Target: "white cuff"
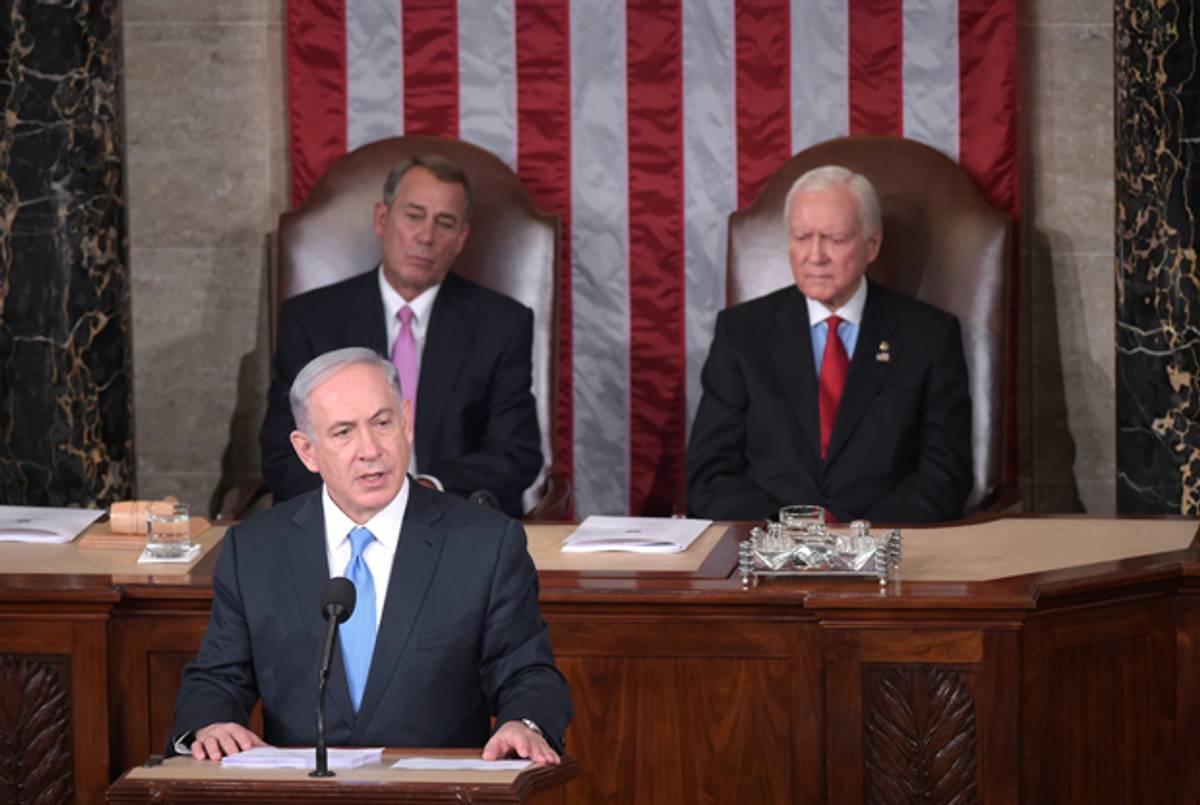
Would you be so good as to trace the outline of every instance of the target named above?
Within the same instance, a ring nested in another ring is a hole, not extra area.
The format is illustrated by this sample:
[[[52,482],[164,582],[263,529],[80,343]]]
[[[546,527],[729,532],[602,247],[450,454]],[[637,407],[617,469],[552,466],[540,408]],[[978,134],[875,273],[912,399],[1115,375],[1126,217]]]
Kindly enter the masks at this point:
[[[178,737],[174,742],[173,748],[179,755],[191,755],[191,743],[193,743],[195,738],[195,731],[187,731]]]

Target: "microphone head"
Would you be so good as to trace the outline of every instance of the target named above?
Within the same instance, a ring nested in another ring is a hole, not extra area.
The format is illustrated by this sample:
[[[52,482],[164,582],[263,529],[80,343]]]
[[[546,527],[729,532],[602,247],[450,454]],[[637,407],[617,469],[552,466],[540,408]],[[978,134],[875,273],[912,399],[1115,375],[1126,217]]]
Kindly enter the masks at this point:
[[[331,578],[323,590],[321,598],[321,612],[326,619],[335,618],[339,624],[343,623],[351,617],[356,605],[356,590],[353,584],[349,579],[340,576]]]

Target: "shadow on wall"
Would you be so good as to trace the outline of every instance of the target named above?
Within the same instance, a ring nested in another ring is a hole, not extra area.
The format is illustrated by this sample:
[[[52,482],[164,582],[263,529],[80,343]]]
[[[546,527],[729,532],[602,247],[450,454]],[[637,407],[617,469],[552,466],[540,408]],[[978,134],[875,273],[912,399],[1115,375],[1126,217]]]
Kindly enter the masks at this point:
[[[1045,232],[1030,229],[1026,231],[1030,240],[1025,279],[1028,321],[1030,381],[1028,385],[1030,421],[1030,447],[1029,466],[1031,499],[1025,504],[1028,511],[1046,513],[1084,512],[1085,508],[1081,499],[1075,474],[1076,444],[1069,424],[1067,398],[1064,377],[1054,265],[1055,260],[1065,259],[1054,248]]]
[[[228,440],[222,453],[220,477],[209,501],[209,515],[215,518],[220,509],[224,496],[234,487],[251,483],[261,483],[261,460],[259,444],[259,432],[266,409],[267,392],[270,379],[272,357],[271,353],[272,301],[275,292],[272,280],[272,235],[266,235],[264,242],[259,299],[256,319],[257,323],[255,344],[253,350],[243,355],[239,361],[236,385],[236,399],[229,423]]]

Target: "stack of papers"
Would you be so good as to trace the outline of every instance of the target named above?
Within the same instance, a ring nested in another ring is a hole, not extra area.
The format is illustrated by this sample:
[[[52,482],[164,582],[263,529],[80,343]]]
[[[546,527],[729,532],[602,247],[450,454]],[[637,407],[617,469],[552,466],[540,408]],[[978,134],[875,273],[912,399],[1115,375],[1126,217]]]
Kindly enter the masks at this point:
[[[315,769],[315,748],[298,748],[284,749],[273,747],[256,747],[221,759],[221,766],[227,768],[264,768]],[[381,762],[383,747],[375,748],[327,749],[328,767],[332,769],[350,769]]]
[[[532,761],[525,759],[499,760],[489,761],[476,758],[448,757],[409,757],[397,761],[391,768],[395,769],[416,770],[460,770],[483,771],[520,771],[531,765]]]
[[[103,514],[103,510],[42,507],[0,506],[0,541],[11,541],[45,543],[66,543],[72,540]]]
[[[606,551],[624,551],[642,553],[676,553],[684,550],[711,524],[711,520],[672,518],[649,518],[602,516],[592,516],[588,517],[564,542],[562,552],[575,553]]]

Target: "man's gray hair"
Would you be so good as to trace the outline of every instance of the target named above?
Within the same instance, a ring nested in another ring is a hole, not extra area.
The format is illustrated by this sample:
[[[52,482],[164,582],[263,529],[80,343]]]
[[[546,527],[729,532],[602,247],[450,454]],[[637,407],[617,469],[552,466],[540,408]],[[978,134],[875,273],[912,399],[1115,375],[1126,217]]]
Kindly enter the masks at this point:
[[[472,189],[466,174],[458,165],[448,158],[439,154],[427,153],[413,156],[397,163],[389,172],[384,184],[383,193],[383,203],[390,209],[400,183],[406,173],[417,166],[427,170],[442,182],[456,184],[463,187],[465,196],[464,223],[469,221],[473,208],[474,198]]]
[[[312,439],[316,437],[309,412],[309,403],[312,392],[325,381],[342,369],[352,365],[367,365],[377,368],[396,392],[397,402],[401,404],[404,398],[398,373],[394,365],[370,349],[361,347],[348,347],[325,353],[311,360],[298,374],[290,387],[289,400],[296,427]]]
[[[784,227],[790,226],[790,213],[795,195],[801,192],[814,192],[836,187],[848,187],[859,201],[864,236],[882,235],[881,211],[878,196],[873,186],[867,178],[840,165],[827,165],[810,170],[798,178],[791,187],[786,198],[784,212]]]

